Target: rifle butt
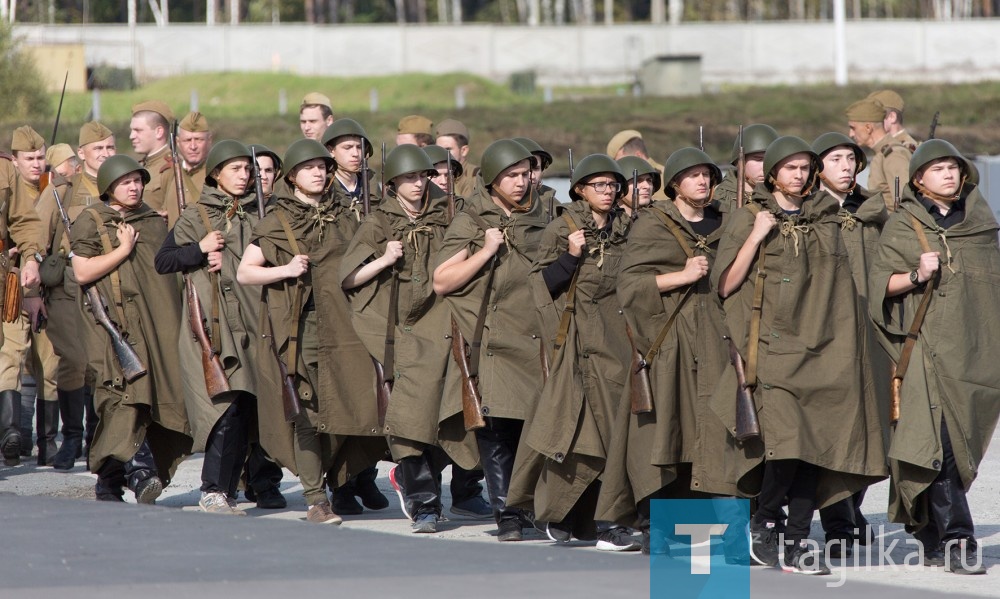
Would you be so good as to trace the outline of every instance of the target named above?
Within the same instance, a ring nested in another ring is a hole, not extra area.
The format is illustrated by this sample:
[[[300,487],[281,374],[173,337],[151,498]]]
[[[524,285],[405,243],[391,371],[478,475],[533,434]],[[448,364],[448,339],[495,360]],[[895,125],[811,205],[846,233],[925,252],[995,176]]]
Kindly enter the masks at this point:
[[[477,381],[473,378],[467,378],[463,377],[462,388],[462,405],[464,426],[466,431],[472,431],[485,427],[485,421],[482,415],[482,408],[481,397],[478,390]]]
[[[891,394],[890,413],[889,417],[891,425],[895,425],[898,421],[900,417],[901,387],[902,379],[894,377],[892,380],[891,389]]]
[[[630,379],[631,413],[635,415],[645,414],[653,412],[653,403],[651,382],[649,376],[649,369],[644,357],[635,346],[633,333],[630,326],[626,324],[626,333],[629,340],[632,352],[632,361],[630,367]]]
[[[109,331],[115,357],[122,372],[123,377],[127,382],[131,383],[147,373],[147,370],[131,346],[116,329],[113,334]]]
[[[203,347],[202,354],[202,360],[206,386],[206,390],[210,398],[215,399],[223,394],[231,391],[231,387],[224,369],[218,356],[211,352],[210,348],[207,352]]]
[[[737,381],[736,402],[736,419],[734,435],[737,441],[742,442],[755,438],[759,438],[761,433],[752,391],[747,385],[744,362],[735,345],[730,338],[729,343],[730,360],[734,367]]]
[[[281,379],[282,377],[282,405],[286,423],[293,421],[301,412],[301,403],[297,391],[295,387],[294,378],[290,375],[282,367]]]

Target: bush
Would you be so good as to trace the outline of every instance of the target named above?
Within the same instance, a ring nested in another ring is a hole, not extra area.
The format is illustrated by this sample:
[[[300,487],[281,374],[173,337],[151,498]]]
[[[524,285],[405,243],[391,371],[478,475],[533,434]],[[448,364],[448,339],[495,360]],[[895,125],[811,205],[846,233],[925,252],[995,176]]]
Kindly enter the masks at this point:
[[[3,90],[4,101],[0,103],[0,122],[22,121],[50,116],[50,100],[41,77],[31,57],[14,36],[10,24],[0,22],[0,90]]]

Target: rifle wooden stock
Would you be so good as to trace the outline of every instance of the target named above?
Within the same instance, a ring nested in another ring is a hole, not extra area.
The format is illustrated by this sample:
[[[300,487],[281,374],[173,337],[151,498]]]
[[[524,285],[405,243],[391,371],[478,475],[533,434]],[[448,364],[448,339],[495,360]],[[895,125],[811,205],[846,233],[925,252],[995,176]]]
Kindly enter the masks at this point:
[[[105,329],[110,338],[114,355],[118,366],[125,380],[130,383],[147,373],[147,369],[142,363],[141,359],[109,317],[104,301],[97,288],[92,285],[85,287],[90,310],[98,325]]]
[[[736,425],[735,437],[738,441],[743,442],[760,436],[760,427],[752,392],[747,383],[743,359],[733,341],[729,338],[729,358],[735,369],[737,380],[736,405]]]
[[[485,427],[485,422],[482,416],[482,401],[478,386],[478,379],[470,374],[470,367],[466,342],[456,322],[452,317],[452,329],[451,338],[453,359],[459,368],[462,381],[462,404],[464,425],[467,432]]]
[[[201,352],[203,370],[207,392],[210,398],[214,399],[224,393],[231,391],[227,376],[218,355],[214,351],[205,326],[205,319],[195,286],[189,275],[184,275],[185,289],[188,305],[189,323],[193,337]]]
[[[654,411],[651,384],[649,376],[649,366],[644,357],[635,346],[633,334],[630,326],[626,325],[626,331],[632,351],[632,360],[630,369],[631,413],[636,415],[650,413]]]
[[[4,278],[3,300],[2,321],[6,323],[11,323],[16,322],[21,313],[22,307],[22,288],[20,282],[19,268],[15,267],[10,267]]]

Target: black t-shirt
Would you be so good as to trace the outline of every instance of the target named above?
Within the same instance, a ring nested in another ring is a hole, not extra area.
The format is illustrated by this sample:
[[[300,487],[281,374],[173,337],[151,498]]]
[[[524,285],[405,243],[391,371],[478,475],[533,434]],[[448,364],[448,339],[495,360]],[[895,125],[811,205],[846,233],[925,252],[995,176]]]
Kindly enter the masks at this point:
[[[699,221],[687,221],[695,233],[703,237],[707,237],[716,231],[722,225],[722,216],[720,212],[713,207],[709,206],[704,209],[703,214],[703,219]]]
[[[853,192],[845,198],[842,207],[850,213],[855,214],[865,200],[865,198],[857,193]]]

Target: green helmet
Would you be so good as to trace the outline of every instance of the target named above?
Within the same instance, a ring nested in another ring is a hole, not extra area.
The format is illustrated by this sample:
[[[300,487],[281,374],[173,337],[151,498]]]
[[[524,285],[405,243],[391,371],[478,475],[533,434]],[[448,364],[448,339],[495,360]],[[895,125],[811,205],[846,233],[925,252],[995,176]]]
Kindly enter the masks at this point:
[[[932,161],[942,158],[951,157],[957,159],[963,174],[969,183],[978,184],[979,175],[977,169],[949,142],[942,139],[930,139],[920,144],[914,152],[909,163],[909,182],[911,186],[917,171]]]
[[[109,187],[118,179],[132,172],[139,171],[144,185],[149,183],[150,179],[150,175],[148,171],[139,164],[135,159],[123,154],[118,154],[109,157],[102,163],[98,171],[97,181],[98,191],[101,196],[105,196]]]
[[[489,145],[483,153],[480,173],[484,183],[489,188],[502,171],[522,161],[529,160],[533,157],[527,148],[511,139],[500,139]]]
[[[621,186],[615,198],[622,198],[627,191],[628,180],[617,163],[609,156],[605,154],[591,154],[580,161],[575,167],[570,185],[569,195],[574,200],[582,200],[581,196],[575,191],[575,186],[587,178],[599,174],[608,173],[612,175]]]
[[[722,181],[722,172],[707,153],[697,148],[687,147],[675,151],[668,157],[664,165],[663,178],[665,182],[665,194],[673,200],[677,192],[671,187],[675,179],[686,170],[695,166],[705,165],[709,167],[710,173],[710,184],[713,188]]]
[[[403,144],[395,148],[387,154],[383,170],[383,176],[386,182],[390,182],[396,177],[405,174],[419,172],[436,175],[437,171],[425,152],[418,146],[411,144]]]
[[[252,144],[247,147],[258,156],[268,156],[272,159],[276,173],[275,178],[279,179],[282,167],[282,161],[278,155],[267,147],[261,144]]]
[[[820,167],[818,158],[810,145],[799,137],[791,136],[784,136],[778,138],[768,146],[765,154],[763,168],[765,175],[765,184],[768,189],[773,189],[770,182],[773,169],[783,160],[793,155],[801,153],[808,154],[812,163],[812,171],[813,177]]]
[[[527,149],[532,155],[540,158],[542,162],[542,170],[546,169],[553,163],[553,159],[552,155],[536,142],[530,138],[522,137],[516,137],[512,139],[519,143]]]
[[[744,155],[762,152],[765,152],[769,145],[779,137],[777,131],[771,126],[764,124],[752,124],[743,128],[743,137],[742,142]],[[740,141],[739,135],[734,143],[730,164],[735,165],[739,158]]]
[[[209,153],[205,163],[206,183],[213,187],[217,186],[217,182],[212,175],[213,171],[220,167],[227,161],[237,158],[244,157],[251,160],[251,152],[249,148],[243,144],[235,140],[227,139],[219,142],[213,145]]]
[[[450,152],[446,149],[435,144],[424,146],[422,149],[434,166],[440,163],[449,161],[448,159]],[[460,177],[464,171],[461,163],[452,156],[450,161],[453,177]]]
[[[645,160],[636,156],[625,156],[620,159],[617,162],[621,170],[630,182],[634,171],[639,176],[648,175],[652,175],[653,183],[652,193],[656,193],[662,187],[662,174]]]
[[[286,151],[283,161],[286,179],[298,165],[313,159],[323,159],[328,169],[333,167],[334,161],[329,152],[321,143],[313,139],[306,138],[295,141],[291,144]]]
[[[322,138],[323,145],[330,147],[336,145],[337,138],[345,136],[356,136],[363,139],[363,144],[366,157],[370,157],[373,153],[372,145],[363,127],[355,120],[348,118],[341,118],[336,120],[326,129]]]
[[[847,136],[838,132],[829,132],[821,135],[811,144],[812,151],[816,154],[819,159],[819,168],[822,172],[823,166],[823,158],[825,154],[838,147],[845,146],[853,150],[855,155],[857,164],[855,174],[859,173],[865,169],[868,163],[867,158],[862,148]]]

